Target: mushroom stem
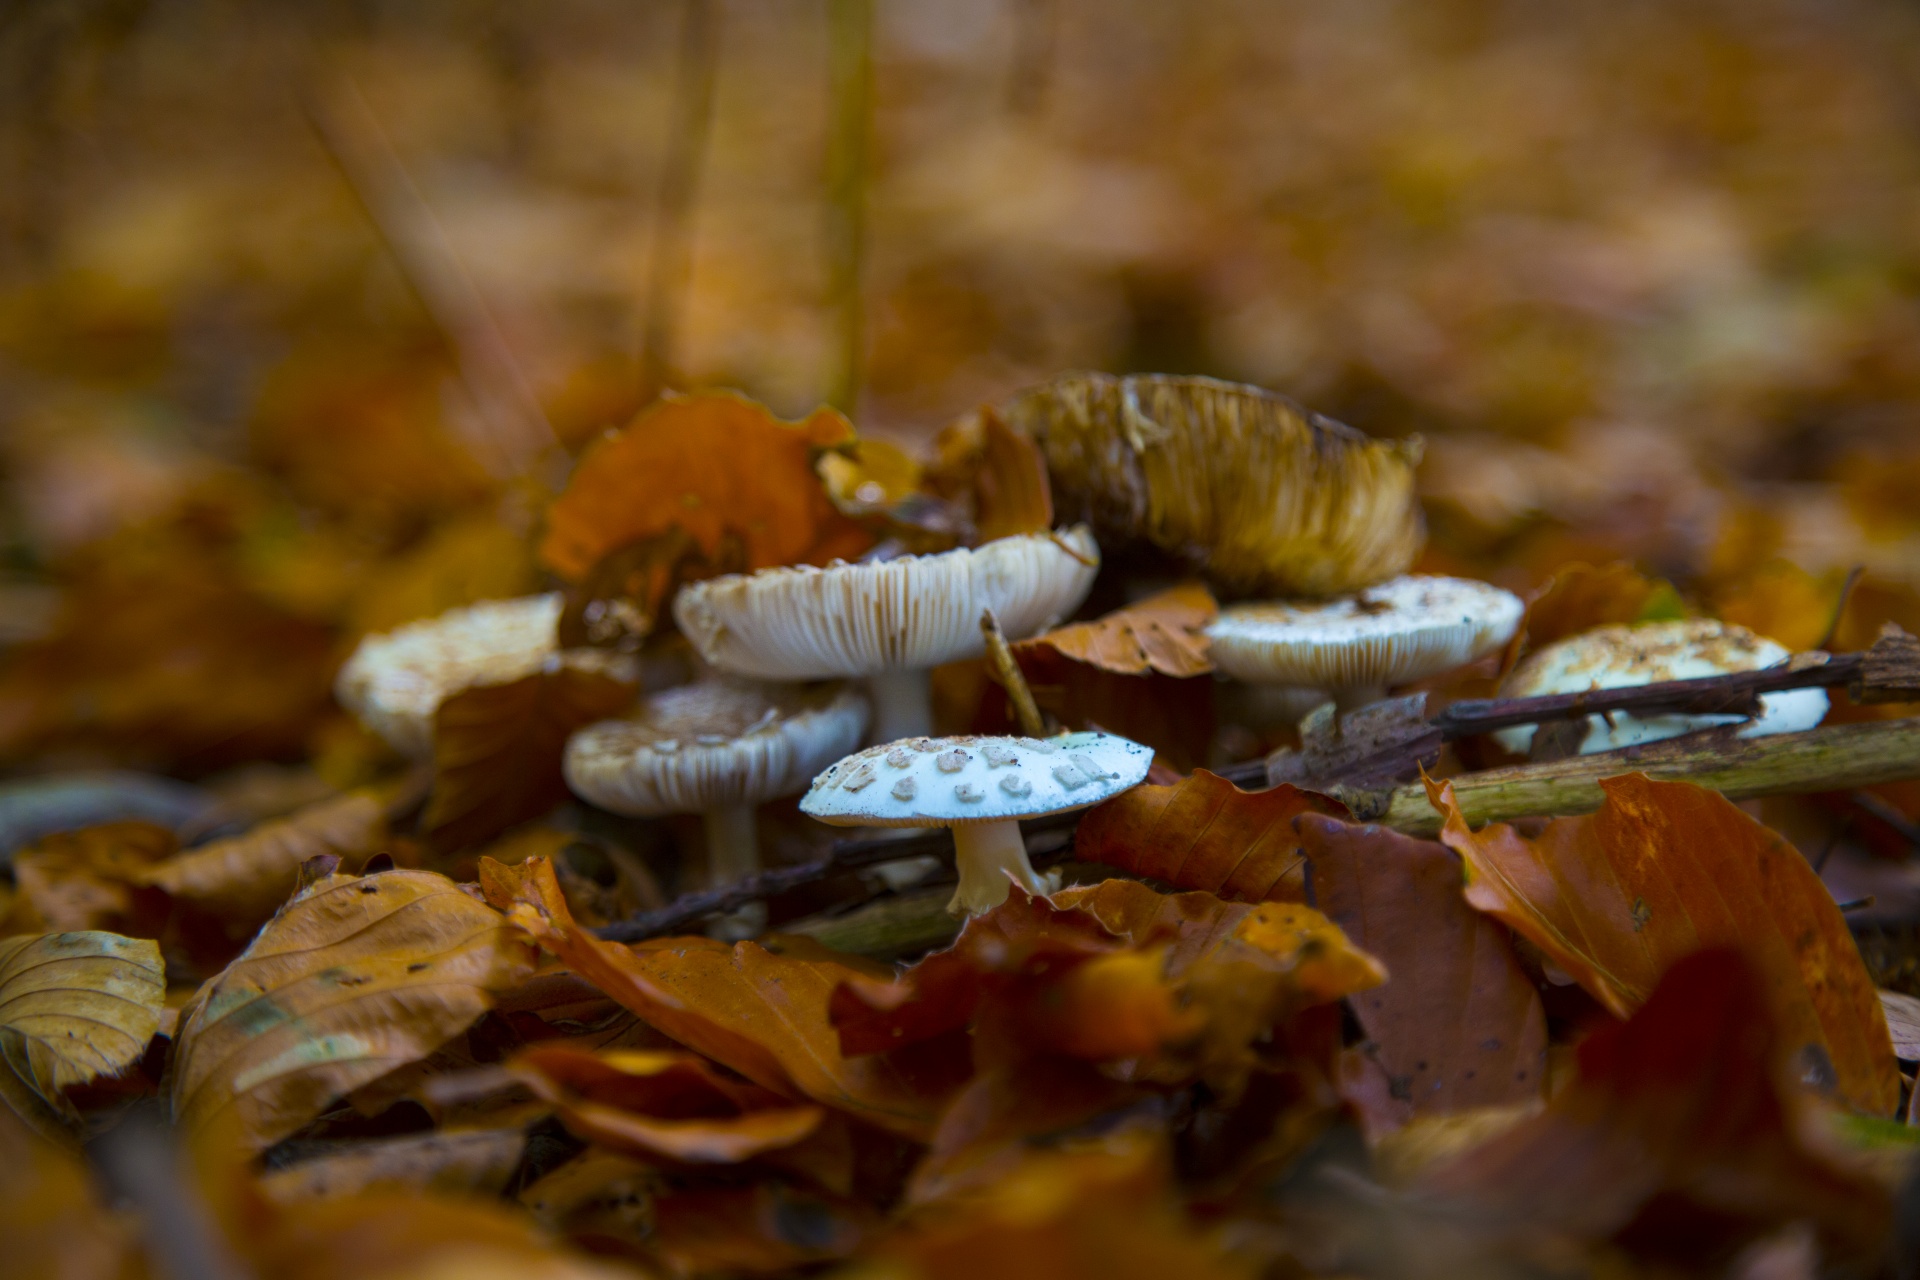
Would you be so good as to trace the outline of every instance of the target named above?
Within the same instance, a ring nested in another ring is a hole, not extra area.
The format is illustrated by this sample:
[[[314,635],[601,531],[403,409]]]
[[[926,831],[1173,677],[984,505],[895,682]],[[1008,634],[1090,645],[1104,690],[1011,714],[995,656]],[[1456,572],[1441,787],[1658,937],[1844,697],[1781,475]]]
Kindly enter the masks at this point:
[[[755,807],[749,803],[707,810],[703,815],[706,837],[709,876],[712,887],[722,887],[751,877],[759,871],[759,863]]]
[[[1010,877],[1029,893],[1040,893],[1040,884],[1028,857],[1017,819],[957,824],[951,828],[956,849],[959,883],[946,909],[954,915],[979,915],[1006,901],[1010,890]]]
[[[932,728],[930,673],[924,668],[882,670],[869,677],[869,687],[874,707],[873,742],[880,743],[930,735]]]

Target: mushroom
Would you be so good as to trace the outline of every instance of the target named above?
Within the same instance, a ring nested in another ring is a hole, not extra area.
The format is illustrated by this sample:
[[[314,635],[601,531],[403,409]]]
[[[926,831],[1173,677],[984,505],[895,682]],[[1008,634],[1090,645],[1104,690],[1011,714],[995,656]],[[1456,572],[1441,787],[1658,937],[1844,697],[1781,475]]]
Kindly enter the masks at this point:
[[[704,817],[710,873],[716,885],[743,879],[758,871],[755,807],[764,801],[801,791],[814,773],[858,744],[867,722],[867,704],[860,694],[843,686],[807,687],[769,685],[732,679],[711,679],[649,695],[625,717],[594,723],[573,733],[567,744],[563,766],[567,783],[576,794],[602,808],[633,817],[699,813]]]
[[[1099,565],[1099,548],[1084,525],[1067,530],[1003,537],[973,548],[882,561],[764,569],[750,575],[728,575],[688,585],[675,598],[674,613],[681,630],[709,664],[728,673],[777,680],[868,676],[875,707],[875,740],[882,742],[924,735],[932,728],[928,668],[983,653],[980,616],[991,607],[1009,639],[1025,638],[1054,624],[1077,608],[1089,590]]]
[[[802,812],[831,825],[952,828],[960,881],[947,909],[954,914],[981,914],[1006,900],[1011,882],[1036,893],[1040,886],[1026,852],[1018,821],[1094,805],[1142,782],[1151,764],[1152,749],[1119,736],[1098,732],[1079,732],[1047,739],[993,736],[921,737],[874,746],[843,759],[816,778],[800,805]]]
[[[1513,697],[1572,693],[1758,670],[1788,660],[1789,650],[1738,625],[1706,618],[1632,625],[1604,626],[1554,642],[1529,655],[1506,679],[1501,693]],[[1578,754],[1588,754],[1671,737],[1714,726],[1740,723],[1739,715],[1644,715],[1616,712],[1592,717]],[[1760,699],[1759,713],[1735,735],[1744,738],[1812,729],[1824,718],[1830,702],[1824,690],[1810,688],[1767,694]],[[1498,730],[1495,736],[1502,746],[1519,754],[1529,751],[1536,726],[1524,725]]]
[[[474,686],[511,682],[559,664],[595,670],[632,682],[639,677],[635,658],[597,649],[560,649],[556,629],[564,602],[561,594],[479,602],[363,639],[336,677],[335,696],[368,728],[410,759],[432,758],[434,713],[444,698]]]
[[[1384,686],[1426,677],[1481,657],[1510,640],[1525,610],[1521,601],[1511,593],[1479,581],[1409,574],[1349,596],[1323,602],[1257,603],[1228,607],[1207,629],[1212,660],[1221,671],[1242,682],[1328,689],[1343,710],[1377,700]]]

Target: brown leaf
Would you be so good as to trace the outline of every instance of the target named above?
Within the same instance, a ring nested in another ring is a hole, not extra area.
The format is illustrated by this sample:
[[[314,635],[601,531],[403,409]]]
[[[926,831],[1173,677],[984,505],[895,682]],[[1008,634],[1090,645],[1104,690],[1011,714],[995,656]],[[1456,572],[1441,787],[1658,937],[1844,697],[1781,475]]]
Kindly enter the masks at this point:
[[[1218,617],[1218,606],[1203,584],[1190,581],[1089,622],[1072,624],[1014,645],[1015,655],[1044,646],[1064,657],[1118,674],[1139,675],[1152,671],[1170,677],[1194,677],[1212,672],[1204,628]]]
[[[1534,649],[1599,626],[1657,621],[1687,616],[1674,586],[1664,580],[1648,577],[1626,561],[1615,561],[1598,566],[1578,562],[1562,567],[1530,597],[1525,614],[1509,650],[1517,656],[1520,646]]]
[[[925,489],[926,476],[918,460],[899,446],[878,438],[864,438],[820,455],[815,467],[833,502],[842,513],[876,526],[883,537],[899,541],[910,553],[921,554],[951,549],[970,524],[962,506]]]
[[[157,943],[103,932],[76,932],[0,938],[0,1100],[41,1137],[62,1138],[80,1117],[62,1094],[66,1088],[123,1072],[141,1057],[159,1026],[165,991],[164,968]]]
[[[152,864],[174,852],[178,843],[172,831],[153,823],[135,820],[108,823],[50,835],[17,852],[11,860],[16,891],[4,931],[14,934],[100,929],[131,936],[157,937],[166,913],[164,900],[158,893],[143,893],[137,887]]]
[[[551,669],[502,684],[472,686],[441,700],[434,714],[434,784],[422,828],[439,848],[450,850],[477,846],[519,823],[539,816],[568,797],[561,764],[567,738],[581,726],[616,715],[633,700],[635,686],[596,670],[569,665],[564,660]]]
[[[558,626],[558,641],[562,648],[593,646],[633,651],[671,614],[668,607],[674,594],[686,583],[745,569],[745,550],[737,537],[723,536],[720,548],[711,556],[677,523],[664,531],[613,550],[596,563],[579,582],[569,588]]]
[[[518,1127],[441,1130],[381,1140],[359,1142],[270,1172],[261,1179],[260,1188],[270,1198],[282,1202],[379,1190],[428,1190],[446,1193],[500,1194],[518,1167],[528,1144],[527,1133]]]
[[[811,1098],[904,1136],[925,1139],[942,1102],[958,1081],[890,1055],[854,1059],[843,1056],[827,1016],[828,999],[843,981],[874,974],[866,963],[796,939],[782,939],[780,952],[750,941],[729,946],[706,938],[665,939],[629,948],[599,940],[572,922],[548,862],[531,858],[512,868],[486,859],[479,872],[488,897],[560,961],[667,1035],[786,1098]]]
[[[849,1257],[866,1244],[881,1223],[877,1211],[862,1202],[802,1190],[776,1182],[764,1181],[748,1186],[699,1188],[659,1196],[654,1205],[650,1242],[674,1274],[787,1274]]]
[[[1611,1239],[1642,1255],[1697,1267],[1730,1257],[1739,1244],[1790,1220],[1815,1224],[1834,1258],[1870,1259],[1884,1246],[1889,1220],[1888,1193],[1870,1177],[1843,1169],[1809,1145],[1804,1096],[1789,1084],[1794,1037],[1782,1035],[1765,975],[1740,950],[1711,948],[1676,960],[1629,1021],[1597,1030],[1579,1045],[1575,1077],[1542,1114],[1427,1172],[1418,1184],[1436,1203],[1461,1210],[1483,1229],[1592,1242]]]
[[[141,870],[138,882],[159,888],[203,912],[218,918],[236,940],[250,934],[282,905],[295,888],[301,865],[313,857],[332,856],[354,870],[382,846],[387,836],[386,798],[375,790],[363,789],[308,805],[285,818],[265,822],[240,835],[217,840]]]
[[[1885,1017],[1844,918],[1826,888],[1793,845],[1711,790],[1632,775],[1601,781],[1607,799],[1597,814],[1555,820],[1535,840],[1499,823],[1473,833],[1453,800],[1451,784],[1428,782],[1429,796],[1446,819],[1441,837],[1467,864],[1466,899],[1536,945],[1615,1015],[1624,1017],[1644,1002],[1662,973],[1679,958],[1705,946],[1743,947],[1764,978],[1782,1030],[1809,1077],[1832,1085],[1848,1104],[1877,1115],[1892,1112],[1901,1089]]]
[[[1287,785],[1250,793],[1208,771],[1200,770],[1173,786],[1139,786],[1091,809],[1080,821],[1075,838],[1075,857],[1182,887],[1208,891],[1236,901],[1304,901],[1303,855],[1292,822],[1303,813],[1345,814],[1344,808],[1328,798]]]
[[[667,394],[618,432],[605,437],[585,454],[564,491],[549,510],[540,559],[567,580],[580,580],[610,552],[681,526],[710,557],[730,533],[743,541],[746,569],[856,557],[872,543],[871,535],[835,508],[812,469],[811,452],[853,441],[853,427],[837,411],[822,408],[800,423],[783,423],[759,405],[732,393]]]
[[[1312,868],[1313,903],[1356,944],[1385,963],[1389,980],[1349,1002],[1369,1042],[1366,1051],[1385,1071],[1399,1120],[1539,1099],[1546,1082],[1547,1025],[1538,993],[1518,962],[1506,930],[1462,900],[1463,871],[1459,858],[1437,842],[1414,839],[1377,826],[1352,824],[1308,812],[1292,823]]]
[[[1207,677],[1177,678],[1150,671],[1140,675],[1121,675],[1066,658],[1047,646],[1016,651],[1016,656],[1037,705],[1073,729],[1101,729],[1153,745],[1157,753],[1182,771],[1205,762],[1212,744],[1215,724],[1213,680]],[[983,708],[979,732],[1009,732],[1010,719],[1003,694],[994,696]]]
[[[440,525],[404,553],[378,563],[357,583],[348,610],[348,624],[355,634],[387,632],[414,621],[430,618],[484,600],[513,598],[541,591],[538,572],[526,535],[491,512],[461,516]]]
[[[1413,486],[1420,441],[1377,441],[1262,389],[1203,378],[1155,375],[1072,374],[1019,394],[998,409],[1010,426],[1036,439],[1044,450],[1058,511],[1065,520],[1091,522],[1104,547],[1115,550],[1130,542],[1148,542],[1228,592],[1237,595],[1339,594],[1384,580],[1409,569],[1425,537]]]
[[[393,871],[364,877],[333,875],[306,889],[286,905],[228,968],[201,988],[181,1013],[173,1064],[172,1106],[176,1121],[188,1132],[228,1123],[249,1150],[264,1147],[302,1127],[335,1099],[427,1055],[459,1034],[531,971],[527,941],[505,919],[443,876],[425,872]]]
[[[976,542],[982,543],[1009,536],[1050,531],[1054,526],[1054,511],[1046,459],[1031,437],[1011,429],[992,408],[983,410],[980,465],[973,479]]]

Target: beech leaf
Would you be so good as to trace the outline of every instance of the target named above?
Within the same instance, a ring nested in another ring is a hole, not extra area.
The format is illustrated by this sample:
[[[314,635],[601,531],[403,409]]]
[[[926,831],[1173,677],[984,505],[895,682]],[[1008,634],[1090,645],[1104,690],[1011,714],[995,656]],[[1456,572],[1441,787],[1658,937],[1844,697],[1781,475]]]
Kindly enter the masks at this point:
[[[1766,984],[1782,1029],[1809,1078],[1831,1085],[1848,1104],[1873,1114],[1890,1114],[1899,1098],[1900,1081],[1882,1006],[1846,923],[1824,884],[1795,847],[1712,790],[1632,774],[1601,781],[1607,799],[1594,815],[1557,819],[1533,840],[1500,823],[1473,833],[1454,801],[1451,784],[1427,782],[1429,798],[1446,819],[1441,837],[1467,864],[1466,901],[1501,920],[1537,946],[1616,1016],[1625,1017],[1644,1002],[1662,973],[1680,957],[1706,946],[1739,946],[1752,958]]]
[[[1204,584],[1190,581],[1088,622],[1071,624],[1013,645],[1016,655],[1045,647],[1069,659],[1122,675],[1140,675],[1150,671],[1173,677],[1194,677],[1213,671],[1204,628],[1218,617],[1218,606]]]

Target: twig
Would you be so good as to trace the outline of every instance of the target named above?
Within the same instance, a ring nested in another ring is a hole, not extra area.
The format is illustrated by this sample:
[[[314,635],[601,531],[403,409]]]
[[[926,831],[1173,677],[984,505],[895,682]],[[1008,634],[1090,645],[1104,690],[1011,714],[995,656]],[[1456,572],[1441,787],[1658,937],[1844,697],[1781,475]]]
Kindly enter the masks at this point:
[[[676,373],[677,341],[691,269],[692,214],[708,149],[719,49],[720,13],[717,0],[684,0],[671,120],[657,198],[643,327],[642,362],[642,400],[651,400],[669,385]]]
[[[1826,628],[1821,638],[1814,648],[1820,650],[1829,649],[1842,624],[1849,601],[1864,572],[1864,566],[1856,563],[1849,570],[1839,592]]]
[[[1022,732],[1030,737],[1039,738],[1046,735],[1045,724],[1022,671],[1014,657],[992,608],[982,610],[980,625],[986,648],[988,674],[1007,694]]]
[[[872,0],[829,0],[829,49],[831,92],[831,118],[827,168],[827,206],[828,300],[837,317],[837,364],[829,384],[828,402],[850,416],[855,412],[863,378],[865,334],[862,286],[865,251],[865,211],[872,116]]]

